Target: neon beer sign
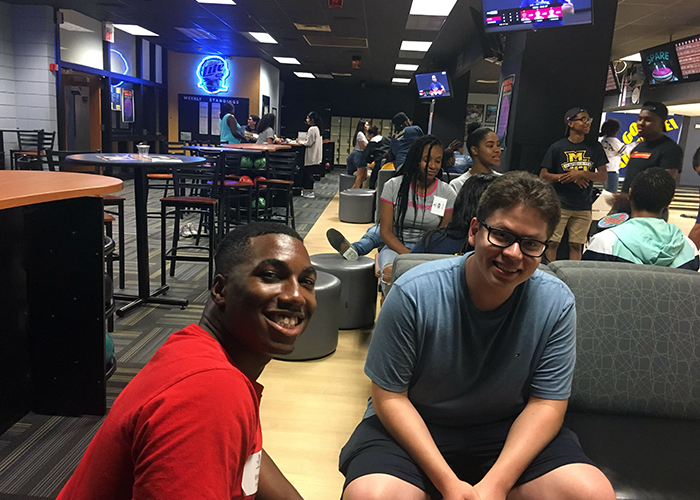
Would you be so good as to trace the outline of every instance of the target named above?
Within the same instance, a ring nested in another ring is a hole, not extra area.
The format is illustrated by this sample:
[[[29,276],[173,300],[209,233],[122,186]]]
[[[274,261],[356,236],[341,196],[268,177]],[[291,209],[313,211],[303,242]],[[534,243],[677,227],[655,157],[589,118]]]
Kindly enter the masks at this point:
[[[199,80],[198,87],[210,94],[215,94],[228,91],[228,87],[225,82],[230,73],[227,61],[223,58],[219,56],[208,56],[201,61],[197,69],[197,76]]]

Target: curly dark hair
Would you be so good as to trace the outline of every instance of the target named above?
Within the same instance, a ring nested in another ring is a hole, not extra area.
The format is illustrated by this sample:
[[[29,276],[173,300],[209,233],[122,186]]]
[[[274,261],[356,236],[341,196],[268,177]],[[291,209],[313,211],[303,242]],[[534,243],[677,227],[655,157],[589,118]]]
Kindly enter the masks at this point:
[[[444,227],[435,229],[426,233],[421,241],[425,253],[431,253],[431,249],[438,245],[447,238],[463,241],[460,253],[465,253],[473,249],[468,241],[468,236],[471,220],[475,217],[478,204],[481,196],[489,185],[498,177],[494,174],[481,173],[469,177],[460,190],[455,202],[453,216],[449,223]]]
[[[424,148],[429,145],[427,157],[430,158],[434,147],[442,148],[442,143],[437,137],[430,135],[424,135],[416,140],[408,152],[404,163],[401,169],[401,182],[394,207],[394,232],[402,243],[404,243],[403,236],[405,224],[405,219],[409,200],[410,186],[415,185],[419,180],[424,186],[427,182],[427,168],[421,171],[420,167]],[[412,201],[415,208],[419,205],[416,191],[413,189],[413,197]],[[414,210],[414,226],[418,216],[418,210]],[[426,214],[423,210],[422,217]]]
[[[640,172],[635,178],[630,187],[630,204],[633,209],[645,211],[660,215],[662,211],[670,205],[675,193],[676,186],[675,181],[671,175],[664,168],[653,167]]]
[[[269,128],[275,129],[276,117],[273,113],[268,113],[263,116],[260,120],[258,124],[256,132],[260,133]]]

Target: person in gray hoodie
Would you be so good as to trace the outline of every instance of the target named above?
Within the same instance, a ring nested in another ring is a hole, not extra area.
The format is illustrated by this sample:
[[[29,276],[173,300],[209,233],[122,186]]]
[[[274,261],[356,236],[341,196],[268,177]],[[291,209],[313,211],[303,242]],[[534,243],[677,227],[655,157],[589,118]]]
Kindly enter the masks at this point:
[[[667,171],[661,168],[650,168],[638,174],[630,189],[631,218],[626,222],[601,232],[593,236],[587,249],[582,258],[588,260],[622,262],[688,269],[697,271],[700,265],[696,246],[678,227],[662,219],[662,213],[671,204],[675,191],[675,181]]]

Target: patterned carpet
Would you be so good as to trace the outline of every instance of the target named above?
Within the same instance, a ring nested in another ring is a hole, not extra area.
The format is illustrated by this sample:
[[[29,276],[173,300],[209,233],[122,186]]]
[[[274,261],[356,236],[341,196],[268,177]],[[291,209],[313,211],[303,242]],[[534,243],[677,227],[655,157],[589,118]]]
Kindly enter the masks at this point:
[[[0,436],[0,499],[54,499],[72,473],[102,421],[101,417],[64,417],[40,415],[30,413]],[[182,262],[177,264],[176,277],[167,279],[171,289],[167,296],[189,299],[190,305],[184,310],[171,306],[142,307],[124,318],[115,317],[115,330],[112,334],[119,368],[107,383],[107,403],[109,408],[121,391],[169,336],[188,324],[199,321],[207,295],[207,264]],[[316,199],[294,198],[297,232],[305,236],[337,192],[339,169],[323,178],[315,186]],[[136,293],[136,254],[133,197],[133,181],[125,181],[123,190],[119,195],[125,197],[126,293]],[[160,220],[149,219],[149,252],[152,289],[160,284]],[[162,192],[152,192],[149,201],[149,211],[160,211],[159,198]],[[196,224],[198,219],[191,218],[184,221]]]

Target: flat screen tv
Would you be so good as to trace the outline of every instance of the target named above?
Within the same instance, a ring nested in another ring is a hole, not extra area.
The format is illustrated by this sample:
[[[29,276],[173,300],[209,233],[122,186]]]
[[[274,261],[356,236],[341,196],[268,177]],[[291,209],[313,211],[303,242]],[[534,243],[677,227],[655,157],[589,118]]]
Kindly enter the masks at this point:
[[[686,38],[675,42],[675,49],[683,80],[696,79],[700,79],[700,34],[692,37]]]
[[[676,53],[675,42],[668,43],[640,51],[644,73],[648,84],[654,85],[677,82],[682,78],[681,70]]]
[[[482,5],[484,16],[484,25],[486,33],[504,31],[531,30],[546,28],[586,24],[592,23],[593,15],[592,0],[482,0]]]
[[[446,98],[452,97],[449,79],[446,71],[438,71],[430,73],[418,74],[414,75],[418,91],[419,98],[423,99]]]

